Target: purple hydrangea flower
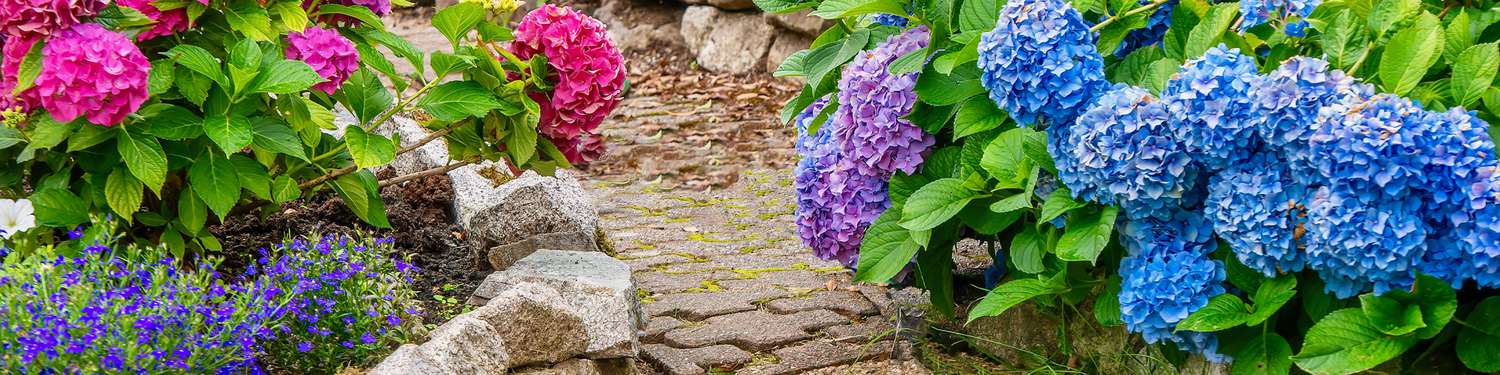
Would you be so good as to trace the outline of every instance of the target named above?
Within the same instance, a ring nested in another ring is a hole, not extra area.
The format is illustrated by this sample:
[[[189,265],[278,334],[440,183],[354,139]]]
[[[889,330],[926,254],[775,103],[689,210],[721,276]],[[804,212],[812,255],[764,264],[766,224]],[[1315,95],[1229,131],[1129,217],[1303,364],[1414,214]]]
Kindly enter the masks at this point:
[[[1109,88],[1103,72],[1103,60],[1096,48],[1096,38],[1079,12],[1062,0],[1018,0],[1010,2],[1001,10],[996,28],[981,35],[977,63],[982,71],[981,82],[997,105],[1024,126],[1036,124],[1040,118],[1050,124],[1069,125],[1092,97]]]
[[[859,248],[865,231],[890,205],[886,181],[888,176],[873,176],[860,173],[854,162],[846,159],[836,138],[832,136],[831,121],[818,129],[816,133],[808,133],[812,121],[828,102],[821,99],[802,112],[795,120],[799,133],[797,148],[802,158],[794,170],[794,181],[797,203],[795,213],[800,236],[805,244],[813,249],[815,255],[822,259],[839,261],[847,267],[856,267]]]
[[[1250,119],[1267,148],[1281,154],[1296,178],[1303,183],[1312,183],[1316,173],[1307,165],[1311,157],[1307,142],[1313,133],[1316,122],[1308,120],[1316,118],[1323,107],[1339,102],[1363,100],[1373,95],[1373,87],[1359,83],[1339,70],[1330,70],[1327,62],[1319,59],[1299,56],[1284,61],[1280,67],[1257,81],[1251,92],[1253,107],[1249,112],[1257,114]]]
[[[107,126],[118,124],[141,107],[148,98],[147,78],[151,65],[142,52],[124,35],[110,31],[97,24],[81,24],[54,35],[43,50],[43,67],[31,92],[38,97],[41,105],[59,122],[69,122],[83,115],[91,123]]]
[[[1170,134],[1165,106],[1143,89],[1122,85],[1118,85],[1105,93],[1066,130],[1066,140],[1049,142],[1049,151],[1057,162],[1059,177],[1076,197],[1100,203],[1119,204],[1128,217],[1167,219],[1182,208],[1198,177],[1197,167]]]
[[[1261,152],[1211,177],[1210,191],[1205,210],[1219,236],[1230,245],[1238,259],[1247,266],[1269,277],[1274,277],[1280,273],[1300,271],[1305,264],[1297,243],[1296,231],[1300,225],[1301,210],[1297,207],[1305,203],[1307,193],[1305,187],[1294,180],[1285,162],[1274,153]]]
[[[318,27],[308,27],[302,32],[294,32],[287,35],[288,44],[286,52],[287,58],[304,61],[327,80],[312,87],[329,94],[333,93],[355,72],[359,69],[359,55],[352,42],[335,31]]]
[[[925,47],[930,35],[925,26],[920,26],[891,37],[872,51],[859,54],[844,70],[839,84],[838,107],[831,117],[831,127],[845,157],[860,173],[883,178],[898,170],[911,175],[918,170],[928,150],[935,142],[935,138],[905,118],[911,111],[917,100],[915,89],[917,73],[892,75],[888,68],[897,58]]]
[[[1302,18],[1308,17],[1321,2],[1321,0],[1245,0],[1240,3],[1241,13],[1243,17],[1240,26],[1240,31],[1244,31],[1272,20],[1280,20],[1284,21],[1293,17]],[[1292,34],[1293,28],[1288,24],[1288,35],[1301,37],[1301,35]],[[1301,31],[1305,28],[1305,24],[1296,30]]]
[[[1250,94],[1253,83],[1258,79],[1255,59],[1220,44],[1206,52],[1203,57],[1188,61],[1182,69],[1169,80],[1160,96],[1167,109],[1171,130],[1191,157],[1208,172],[1216,172],[1250,157],[1251,152],[1259,147],[1251,118],[1262,115],[1254,112]]]

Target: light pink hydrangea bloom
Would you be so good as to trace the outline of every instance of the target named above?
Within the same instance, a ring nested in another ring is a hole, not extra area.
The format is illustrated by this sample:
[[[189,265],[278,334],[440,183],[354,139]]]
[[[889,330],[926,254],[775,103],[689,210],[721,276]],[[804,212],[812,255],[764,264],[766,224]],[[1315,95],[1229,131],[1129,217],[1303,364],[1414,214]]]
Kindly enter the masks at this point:
[[[329,94],[334,93],[359,67],[359,55],[353,43],[335,31],[316,27],[309,27],[302,32],[288,34],[287,58],[305,61],[327,81],[312,87]]]
[[[130,114],[138,110],[149,97],[148,82],[150,63],[139,49],[124,35],[110,31],[97,24],[80,24],[53,35],[43,50],[43,67],[32,91],[39,99],[40,103],[59,122],[69,122],[83,115],[91,123],[107,126],[118,124]]]
[[[109,2],[102,0],[0,0],[0,34],[29,36],[48,35],[80,23],[81,19],[92,16],[105,7]]]
[[[141,32],[136,38],[141,41],[147,41],[158,37],[170,35],[188,29],[189,25],[186,8],[180,8],[166,11],[162,11],[152,4],[153,0],[115,0],[117,5],[134,9],[140,12],[156,22],[151,29]],[[207,6],[207,0],[203,0],[199,2]]]
[[[585,164],[602,151],[603,143],[593,132],[620,101],[625,76],[623,55],[608,38],[605,24],[568,8],[547,4],[529,13],[521,20],[514,33],[516,38],[508,49],[522,59],[528,59],[537,54],[546,56],[552,71],[547,80],[557,83],[552,94],[532,93],[532,98],[543,104],[540,125],[541,133],[563,149],[564,154],[576,156],[575,164]]]

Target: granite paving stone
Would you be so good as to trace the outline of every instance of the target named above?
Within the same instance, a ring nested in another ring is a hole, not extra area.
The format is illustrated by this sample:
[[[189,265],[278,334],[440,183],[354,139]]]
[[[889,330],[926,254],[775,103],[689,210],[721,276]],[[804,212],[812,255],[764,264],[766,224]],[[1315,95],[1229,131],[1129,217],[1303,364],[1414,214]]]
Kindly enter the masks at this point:
[[[888,342],[883,342],[873,345],[859,345],[843,343],[834,343],[816,340],[771,351],[779,359],[779,363],[751,367],[737,371],[737,375],[780,375],[799,374],[819,368],[849,364],[864,359],[874,359],[888,357],[893,346]]]
[[[780,314],[789,314],[804,311],[823,309],[835,311],[848,316],[863,316],[874,315],[879,312],[873,304],[858,292],[841,290],[834,291],[816,291],[805,297],[779,299],[767,303],[766,307],[769,311]]]
[[[745,290],[725,290],[718,292],[692,292],[655,296],[656,301],[643,306],[646,315],[651,317],[669,315],[691,321],[699,321],[716,316],[755,310],[757,302],[784,297],[792,292],[776,289],[749,289]]]
[[[823,332],[830,339],[837,342],[862,343],[868,342],[874,339],[880,339],[887,338],[894,335],[894,325],[883,318],[875,317],[870,319],[852,324],[846,325],[838,325],[825,328]]]
[[[675,318],[669,316],[653,317],[641,333],[641,341],[645,343],[660,343],[664,334],[669,331],[685,326],[687,323]]]
[[[643,346],[641,353],[643,358],[668,375],[705,375],[710,368],[731,368],[740,366],[750,362],[752,357],[750,353],[730,345],[718,345],[696,348],[681,349],[659,344],[650,344]]]
[[[734,314],[717,316],[708,319],[700,326],[675,330],[667,333],[665,339],[667,344],[676,347],[699,347],[718,344],[731,344],[744,349],[754,351],[761,351],[807,339],[813,337],[810,331],[834,325],[846,323],[846,319],[831,311],[823,310],[806,311],[787,315],[773,314],[758,310],[753,310]]]

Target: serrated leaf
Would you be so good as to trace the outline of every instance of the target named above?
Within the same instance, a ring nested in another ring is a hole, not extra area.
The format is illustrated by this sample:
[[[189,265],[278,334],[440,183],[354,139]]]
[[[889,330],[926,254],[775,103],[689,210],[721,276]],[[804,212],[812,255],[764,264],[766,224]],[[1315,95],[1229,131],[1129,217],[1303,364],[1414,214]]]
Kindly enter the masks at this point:
[[[1002,133],[986,146],[980,165],[993,179],[999,181],[1002,187],[1019,187],[1025,185],[1021,183],[1030,175],[1030,171],[1033,166],[1023,149],[1027,138],[1038,131],[1027,128],[1013,128]]]
[[[773,77],[799,77],[806,76],[806,59],[812,50],[802,50],[796,52],[789,56],[781,62],[772,74]]]
[[[1375,328],[1383,333],[1395,336],[1404,335],[1426,326],[1422,319],[1421,312],[1418,305],[1404,303],[1393,298],[1383,298],[1370,294],[1360,295],[1361,308],[1364,314]]]
[[[473,2],[461,2],[457,4],[441,9],[432,17],[432,25],[454,45],[458,45],[461,39],[483,21],[487,13],[482,4]]]
[[[1197,58],[1219,43],[1220,38],[1229,27],[1239,12],[1239,3],[1222,3],[1213,5],[1203,17],[1188,36],[1184,51],[1185,59]]]
[[[392,95],[372,72],[362,68],[349,78],[341,87],[337,93],[340,102],[354,114],[359,120],[360,124],[366,124],[392,106],[394,102]]]
[[[1449,89],[1450,95],[1459,106],[1468,107],[1482,97],[1485,91],[1493,85],[1497,71],[1500,71],[1500,50],[1495,42],[1471,46],[1458,55],[1452,66],[1453,71]]]
[[[144,196],[144,185],[123,167],[117,167],[108,175],[105,187],[105,194],[107,202],[110,208],[128,222],[132,221],[133,214],[139,210]]]
[[[269,64],[265,71],[261,74],[249,85],[251,93],[263,93],[290,94],[305,91],[317,84],[327,81],[306,63],[298,60],[279,60]]]
[[[814,1],[800,1],[778,0],[754,0],[754,4],[764,12],[771,13],[781,14],[809,8],[816,6],[818,3]]]
[[[1371,8],[1371,12],[1368,17],[1368,26],[1377,40],[1393,27],[1402,21],[1415,17],[1421,10],[1421,0],[1379,0],[1377,4]]]
[[[252,121],[253,125],[252,129],[254,145],[282,154],[305,161],[309,160],[296,133],[287,126],[269,118],[257,118]]]
[[[971,322],[980,317],[997,316],[1002,314],[1011,308],[1033,298],[1045,295],[1060,293],[1066,289],[1049,280],[1033,279],[1017,279],[1002,284],[993,289],[971,309],[966,322]]]
[[[361,169],[375,168],[389,163],[394,160],[395,147],[391,140],[380,135],[368,133],[359,127],[350,127],[346,129],[345,138],[351,156],[357,167]]]
[[[1245,323],[1248,326],[1255,326],[1265,321],[1296,295],[1296,289],[1297,282],[1295,276],[1288,274],[1276,278],[1267,280],[1255,289],[1251,299],[1254,309]]]
[[[904,3],[896,0],[824,0],[811,15],[817,17],[828,19],[835,19],[875,13],[898,14],[905,14]]]
[[[1076,201],[1072,198],[1071,193],[1065,186],[1060,186],[1044,199],[1041,215],[1037,222],[1049,222],[1072,210],[1086,206],[1085,204]]]
[[[915,90],[918,94],[918,99],[925,103],[936,106],[944,106],[957,104],[977,95],[983,94],[986,90],[980,85],[977,67],[970,65],[963,65],[954,69],[953,74],[942,74],[937,72],[931,67],[919,75]]]
[[[46,38],[36,38],[36,40],[23,56],[22,60],[18,67],[15,86],[9,96],[17,96],[21,93],[33,87],[37,78],[42,70],[43,51],[46,42]]]
[[[247,156],[238,153],[230,158],[240,182],[241,187],[253,193],[256,197],[268,200],[272,199],[271,186],[271,178],[268,171],[265,166]]]
[[[1230,375],[1277,375],[1290,373],[1292,349],[1286,340],[1274,332],[1269,332],[1258,336],[1245,343],[1243,348],[1234,355],[1235,359],[1230,370]]]
[[[87,149],[114,138],[115,127],[89,126],[84,126],[68,138],[68,143],[67,152],[73,152]]]
[[[150,96],[159,96],[165,93],[172,88],[175,80],[174,62],[166,59],[152,61],[148,77],[148,92]]]
[[[927,59],[929,52],[927,48],[920,48],[899,57],[887,66],[887,71],[893,75],[902,75],[914,73],[920,70],[923,64]]]
[[[253,127],[249,120],[243,117],[211,116],[203,120],[203,131],[226,155],[237,152],[250,145],[253,140]]]
[[[1244,324],[1250,317],[1249,308],[1240,298],[1231,294],[1221,294],[1210,299],[1207,305],[1195,311],[1176,325],[1176,331],[1216,332]]]
[[[1046,253],[1045,244],[1047,239],[1033,226],[1027,226],[1024,230],[1012,238],[1010,245],[1011,262],[1015,265],[1018,271],[1030,274],[1036,274],[1044,271],[1043,258]]]
[[[193,190],[197,195],[222,221],[238,201],[240,197],[240,181],[233,163],[228,159],[213,153],[205,153],[193,163],[188,172],[188,180],[193,184]]]
[[[301,197],[301,193],[300,186],[287,175],[280,175],[273,180],[271,185],[272,195],[272,201],[279,204],[289,202]]]
[[[1492,373],[1500,370],[1500,297],[1488,297],[1478,303],[1465,319],[1467,323],[1457,336],[1456,347],[1457,355],[1461,362],[1471,370],[1487,373]]]
[[[25,141],[25,139],[19,131],[13,128],[0,128],[0,149],[6,149],[21,143]]]
[[[255,0],[237,0],[229,7],[221,9],[225,19],[232,29],[256,41],[267,41],[275,39],[278,35],[273,31],[268,11]],[[326,8],[333,5],[325,4],[320,8]]]
[[[864,239],[861,244],[857,270],[854,280],[867,282],[882,283],[888,282],[909,264],[919,249],[918,244],[912,241],[910,232],[900,226],[898,222],[902,215],[896,210],[887,210],[866,230]]]
[[[1440,41],[1441,36],[1436,17],[1429,14],[1423,14],[1416,23],[1398,32],[1392,37],[1382,53],[1378,74],[1383,90],[1399,95],[1405,95],[1417,86],[1428,70],[1436,60],[1442,45]]]
[[[179,192],[178,209],[178,219],[187,233],[193,235],[202,231],[207,219],[207,207],[192,189],[190,185]]]
[[[116,139],[117,148],[122,159],[132,174],[153,191],[159,194],[165,181],[168,167],[166,155],[156,138],[140,134],[133,134],[127,131],[118,131]]]
[[[1104,289],[1096,298],[1093,307],[1093,311],[1096,319],[1102,326],[1109,327],[1114,327],[1124,325],[1118,297],[1121,287],[1121,280],[1119,276],[1111,276],[1106,283]]]
[[[982,195],[966,187],[963,180],[955,178],[945,178],[930,183],[917,190],[906,200],[900,225],[906,229],[916,231],[932,229],[955,216],[971,201]]]
[[[1321,37],[1322,45],[1329,62],[1332,66],[1342,69],[1347,68],[1363,53],[1365,48],[1366,32],[1362,23],[1356,19],[1350,10],[1344,10],[1330,25],[1323,33]]]
[[[954,122],[954,139],[960,139],[972,135],[999,128],[1008,118],[1007,114],[996,106],[988,97],[980,96],[970,99],[962,104],[955,115]]]
[[[1081,212],[1075,212],[1067,217],[1066,230],[1057,245],[1057,254],[1059,259],[1065,261],[1086,261],[1093,264],[1110,240],[1118,211],[1117,207],[1110,206],[1097,210],[1092,210]]]
[[[1450,20],[1444,30],[1444,40],[1443,57],[1450,61],[1456,61],[1461,53],[1467,50],[1475,44],[1474,35],[1470,27],[1470,18],[1466,9],[1462,8],[1457,8],[1455,14]]]
[[[204,134],[204,120],[185,108],[173,105],[166,105],[149,118],[150,127],[147,132],[157,137],[170,140],[187,140],[195,138]]]
[[[316,13],[320,15],[336,14],[350,17],[358,20],[362,24],[378,30],[384,30],[385,27],[380,17],[373,12],[369,7],[361,5],[355,6],[337,4],[325,2],[317,8]],[[484,13],[482,7],[478,13],[482,17]],[[436,20],[436,15],[433,19]]]
[[[280,0],[271,4],[271,12],[275,14],[282,25],[293,32],[300,32],[304,31],[308,24],[309,18],[300,0]]]
[[[70,191],[58,188],[46,188],[35,191],[29,198],[33,205],[37,225],[48,227],[71,227],[89,221],[89,208],[85,201]]]
[[[533,127],[517,122],[513,122],[511,128],[505,138],[506,146],[506,151],[510,153],[512,160],[516,163],[524,163],[532,159],[536,153],[538,136],[537,130]]]
[[[470,117],[484,117],[488,112],[500,108],[500,104],[491,91],[485,89],[477,83],[470,81],[456,81],[443,84],[433,88],[424,96],[418,100],[417,105],[439,120],[451,122]]]
[[[223,86],[227,86],[225,76],[222,70],[222,62],[206,50],[194,45],[182,44],[174,47],[165,54],[170,57],[179,65],[204,76]]]
[[[958,29],[965,32],[988,31],[995,28],[999,13],[999,2],[995,0],[974,0],[972,1],[963,1],[960,7],[958,17]]]
[[[1300,352],[1292,358],[1299,368],[1315,375],[1326,374],[1347,374],[1368,370],[1398,356],[1414,345],[1418,339],[1411,336],[1388,336],[1376,329],[1360,309],[1350,308],[1332,312],[1322,318],[1308,330]]]
[[[444,77],[453,72],[466,70],[476,66],[476,59],[471,56],[465,55],[456,55],[438,51],[432,53],[430,63],[434,71],[438,77]]]

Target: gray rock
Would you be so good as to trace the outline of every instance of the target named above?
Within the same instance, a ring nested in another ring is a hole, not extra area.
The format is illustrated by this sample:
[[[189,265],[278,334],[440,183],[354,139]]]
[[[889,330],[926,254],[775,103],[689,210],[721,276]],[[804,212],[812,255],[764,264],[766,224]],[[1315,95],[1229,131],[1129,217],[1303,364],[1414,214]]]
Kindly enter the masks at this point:
[[[757,8],[752,0],[686,0],[685,3],[693,5],[706,5],[725,10],[749,10]]]
[[[546,301],[538,301],[518,294],[516,298],[499,298],[473,312],[476,317],[494,327],[497,337],[514,344],[507,348],[513,365],[520,366],[559,362],[582,354],[587,350],[588,338],[580,318],[569,312],[548,305]]]
[[[377,366],[366,373],[368,375],[378,375],[443,374],[444,369],[432,359],[427,357],[417,344],[404,344],[383,360]]]
[[[667,4],[626,0],[605,0],[594,13],[595,18],[606,24],[609,37],[621,50],[640,50],[665,47],[680,47],[684,46],[679,27],[684,8],[672,4]]]
[[[688,8],[683,16],[681,31],[689,50],[694,53],[700,66],[708,70],[721,73],[743,74],[753,72],[763,66],[763,60],[769,49],[776,29],[764,21],[757,13],[739,12],[726,12],[711,6],[694,5]]]
[[[783,14],[769,13],[765,13],[764,16],[768,23],[773,25],[802,35],[808,37],[816,37],[828,23],[826,20],[811,15],[812,9],[807,9],[796,12]]]
[[[510,358],[504,341],[501,336],[491,324],[469,315],[460,315],[435,329],[430,335],[430,339],[419,347],[423,352],[451,374],[504,374],[509,366]]]
[[[637,374],[633,359],[628,358],[600,360],[578,359],[574,358],[545,368],[538,368],[524,369],[514,373],[520,375],[632,375]]]
[[[541,331],[524,324],[517,324],[509,314],[497,313],[492,305],[507,306],[506,300],[524,299],[549,308],[564,312],[580,321],[585,332],[586,356],[592,359],[629,357],[636,355],[638,344],[637,333],[644,323],[630,278],[631,272],[623,262],[598,252],[540,250],[517,262],[506,270],[491,274],[476,290],[470,302],[486,304],[476,312],[502,332],[508,329],[501,326],[522,327],[529,331]],[[516,340],[507,337],[506,342],[519,345]],[[514,359],[517,355],[515,350],[511,350]]]
[[[781,33],[775,39],[767,53],[765,70],[773,73],[788,57],[797,52],[806,49],[812,45],[813,37],[790,33]]]
[[[597,230],[599,219],[591,199],[574,178],[565,171],[559,171],[556,177],[545,177],[530,171],[494,189],[484,196],[496,198],[485,202],[466,202],[466,206],[457,207],[459,223],[467,223],[468,236],[475,249],[488,249],[496,246],[514,243],[536,235],[568,231],[575,231],[587,234],[592,241]],[[487,203],[482,209],[471,203]],[[458,195],[458,182],[455,177],[455,190]]]
[[[398,175],[405,175],[440,167],[449,162],[449,155],[443,140],[436,140],[405,154],[399,155],[390,165]],[[401,140],[398,148],[413,144],[431,135],[428,131],[415,121],[403,115],[392,116],[392,122],[376,129],[376,132],[387,137]]]
[[[542,234],[509,244],[496,246],[488,250],[486,258],[495,270],[505,270],[516,262],[541,249],[580,251],[600,251],[594,236],[576,231],[565,231],[553,233]]]
[[[458,219],[457,223],[466,230],[471,230],[467,219],[483,209],[491,207],[504,198],[497,182],[493,179],[484,175],[480,172],[491,168],[508,174],[508,169],[501,165],[489,162],[462,167],[448,172],[454,188],[454,213]]]
[[[1046,360],[1057,360],[1066,358],[1053,358],[1058,356],[1058,321],[1054,315],[1040,311],[1033,302],[1028,302],[1017,305],[998,316],[983,317],[976,319],[963,327],[972,338],[968,340],[971,346],[981,352],[1017,368],[1030,368],[1034,365],[1044,364]],[[1042,356],[1048,358],[1036,358]]]

